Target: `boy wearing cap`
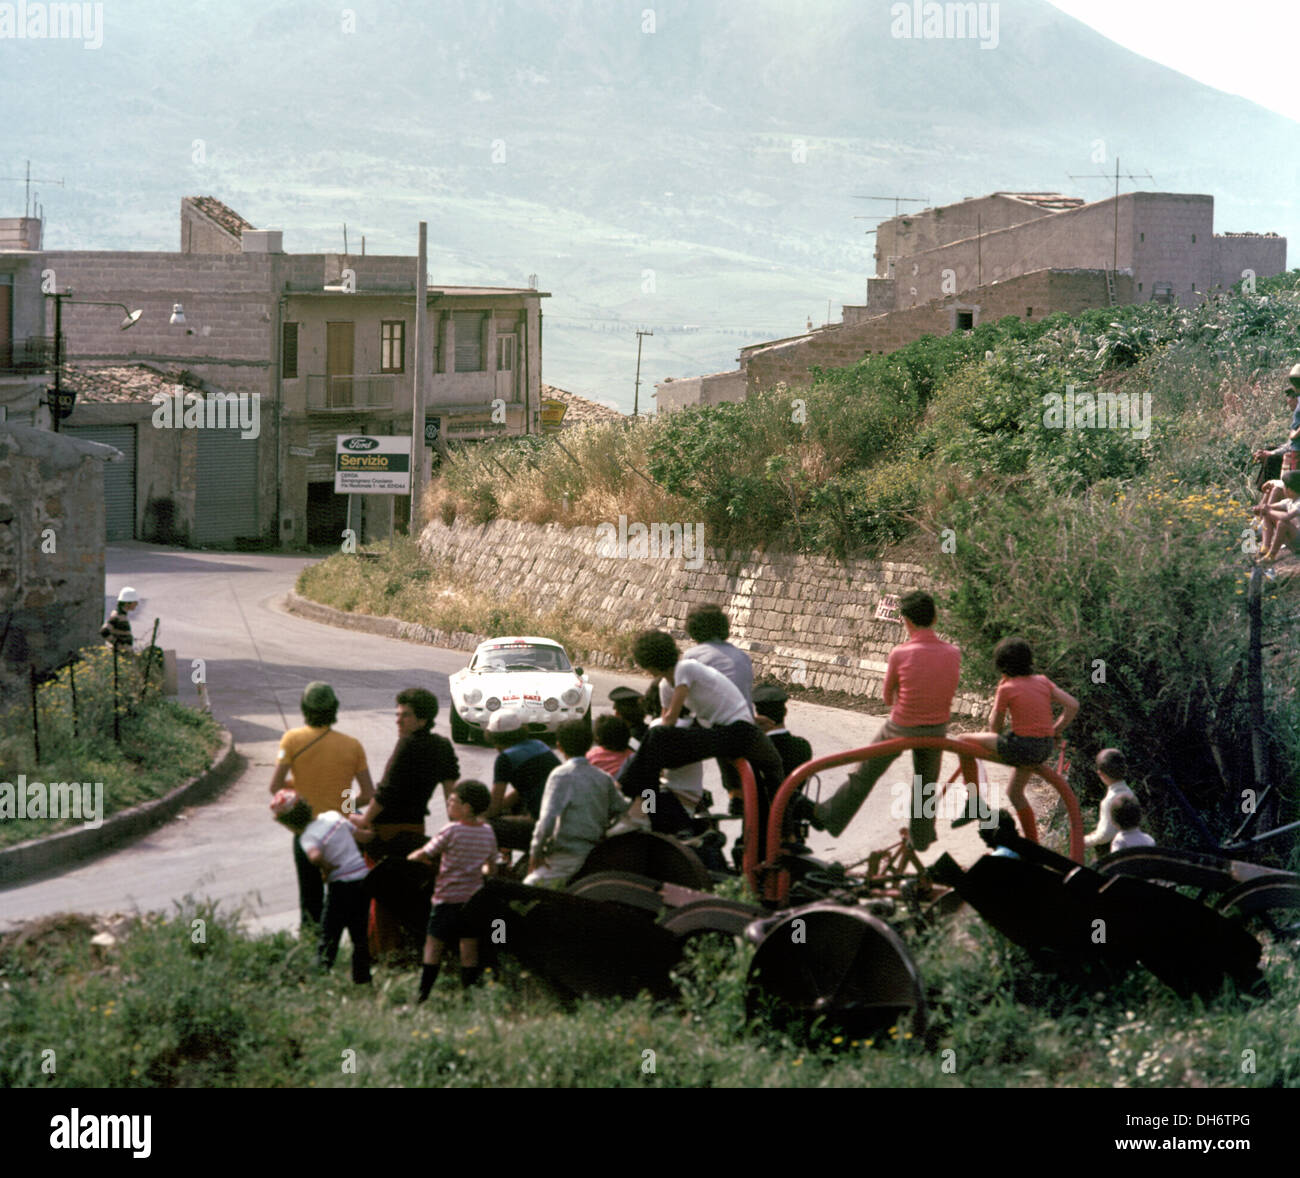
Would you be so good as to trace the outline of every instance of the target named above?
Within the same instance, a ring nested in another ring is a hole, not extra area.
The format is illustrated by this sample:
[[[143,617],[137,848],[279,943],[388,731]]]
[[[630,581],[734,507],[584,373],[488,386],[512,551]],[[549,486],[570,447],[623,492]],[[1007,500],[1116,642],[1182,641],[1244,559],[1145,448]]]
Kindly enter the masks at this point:
[[[370,899],[366,882],[369,870],[356,843],[370,840],[372,832],[357,828],[338,811],[332,810],[313,817],[311,806],[292,789],[283,789],[276,793],[271,803],[272,812],[278,822],[295,832],[295,842],[314,869],[324,878],[324,909],[319,931],[318,961],[326,972],[333,966],[345,927],[352,942],[352,981],[360,985],[371,982],[367,926]]]
[[[754,689],[753,694],[757,724],[764,730],[781,757],[784,775],[788,777],[796,768],[812,759],[811,744],[805,739],[791,734],[785,725],[788,696],[779,685],[762,685]]]
[[[1254,452],[1253,456],[1256,461],[1264,461],[1270,457],[1283,456],[1283,472],[1296,470],[1300,461],[1300,363],[1292,367],[1289,376],[1290,388],[1283,393],[1289,404],[1292,414],[1287,441],[1277,448],[1272,450],[1261,449]],[[1264,496],[1261,500],[1259,506],[1264,507],[1269,506],[1275,496],[1270,499],[1270,490],[1276,487],[1277,481],[1273,480],[1263,485]]]
[[[516,850],[528,850],[534,821],[539,812],[547,777],[561,763],[546,743],[528,735],[518,712],[512,709],[500,709],[491,716],[486,729],[489,738],[499,751],[494,764],[490,805],[486,813],[501,847]]]
[[[128,616],[138,607],[139,596],[134,587],[123,587],[118,596],[116,606],[100,631],[101,636],[110,646],[129,651],[133,649],[133,636]]]
[[[610,691],[609,696],[615,715],[624,720],[630,730],[630,747],[634,752],[646,736],[647,725],[643,693],[627,686],[617,686]]]
[[[363,747],[357,739],[332,730],[337,718],[338,699],[330,685],[319,681],[308,684],[300,703],[306,726],[290,730],[281,739],[270,790],[273,795],[289,784],[310,807],[313,817],[337,809],[352,813],[351,792],[354,779],[359,787],[359,802],[363,807],[371,801],[373,788]],[[294,852],[303,922],[321,923],[324,891],[319,871],[312,865],[295,837]]]

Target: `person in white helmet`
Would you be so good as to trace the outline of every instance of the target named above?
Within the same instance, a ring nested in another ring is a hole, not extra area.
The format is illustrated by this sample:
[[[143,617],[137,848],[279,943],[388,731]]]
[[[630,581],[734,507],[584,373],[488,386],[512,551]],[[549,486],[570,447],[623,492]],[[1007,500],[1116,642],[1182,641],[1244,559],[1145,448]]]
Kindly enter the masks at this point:
[[[129,614],[138,607],[140,599],[136,589],[128,586],[120,591],[115,608],[100,631],[101,637],[111,646],[129,651],[133,649],[134,640],[129,620]]]

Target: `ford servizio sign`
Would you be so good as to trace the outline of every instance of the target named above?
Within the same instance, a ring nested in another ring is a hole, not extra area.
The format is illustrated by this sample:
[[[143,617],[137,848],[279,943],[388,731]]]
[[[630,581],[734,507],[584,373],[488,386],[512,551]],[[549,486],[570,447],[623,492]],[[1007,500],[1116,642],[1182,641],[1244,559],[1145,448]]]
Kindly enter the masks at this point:
[[[385,436],[339,435],[336,442],[335,493],[410,494],[410,460],[411,440],[409,436]]]

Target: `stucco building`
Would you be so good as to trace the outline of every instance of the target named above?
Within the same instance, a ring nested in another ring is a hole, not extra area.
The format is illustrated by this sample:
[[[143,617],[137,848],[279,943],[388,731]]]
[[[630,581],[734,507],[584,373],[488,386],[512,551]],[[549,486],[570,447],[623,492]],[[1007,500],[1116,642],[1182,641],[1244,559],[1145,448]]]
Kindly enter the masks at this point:
[[[37,416],[38,388],[48,381],[51,336],[40,288],[74,294],[62,304],[64,354],[84,366],[143,363],[165,371],[208,396],[258,397],[258,430],[232,431],[199,442],[224,477],[228,496],[219,513],[223,535],[193,541],[220,543],[243,539],[295,544],[338,541],[347,503],[333,492],[334,438],[344,432],[410,436],[412,424],[417,259],[413,256],[284,253],[280,230],[260,230],[213,197],[183,199],[178,252],[40,250],[39,233],[0,235],[0,275],[36,291],[37,311],[10,312],[9,338],[32,337],[37,377],[26,394],[0,386],[0,398]],[[428,337],[427,416],[449,440],[536,430],[541,384],[543,292],[533,288],[459,287],[430,283],[423,313]],[[362,526],[371,536],[385,533],[393,503],[388,496],[358,496]],[[136,434],[126,457],[136,481],[144,477],[140,431],[153,426],[134,420],[113,423]],[[119,330],[120,316],[75,300],[121,303],[144,314],[130,331]],[[177,497],[198,496],[192,519],[202,514],[202,480],[175,488]],[[64,426],[74,431],[89,424],[82,401]],[[148,510],[137,491],[136,535]]]
[[[844,306],[842,323],[743,348],[735,371],[656,385],[659,409],[741,400],[750,393],[780,383],[805,388],[811,381],[811,368],[849,366],[869,354],[891,352],[925,335],[949,334],[1010,315],[1032,321],[1060,311],[1073,314],[1092,308],[1153,301],[1189,306],[1252,275],[1263,279],[1286,269],[1286,239],[1271,233],[1214,233],[1212,195],[1135,192],[1090,204],[1059,193],[996,193],[885,220],[877,228],[876,274],[867,281],[867,303]]]

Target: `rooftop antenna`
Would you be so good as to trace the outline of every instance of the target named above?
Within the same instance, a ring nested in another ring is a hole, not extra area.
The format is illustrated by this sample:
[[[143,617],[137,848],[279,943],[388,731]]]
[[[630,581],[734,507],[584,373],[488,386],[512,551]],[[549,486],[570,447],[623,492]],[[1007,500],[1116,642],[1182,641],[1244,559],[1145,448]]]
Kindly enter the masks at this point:
[[[27,159],[25,177],[0,177],[0,181],[25,182],[25,197],[24,218],[29,217],[31,212],[31,185],[33,181],[30,172],[30,160]],[[63,187],[65,182],[61,179],[41,178],[37,177],[36,183],[50,183]]]
[[[1132,179],[1148,179],[1154,181],[1154,177],[1150,173],[1132,174],[1120,172],[1120,160],[1116,156],[1116,168],[1113,176],[1115,184],[1114,199],[1114,248],[1112,273],[1117,273],[1118,247],[1118,209],[1119,181],[1121,177]],[[1098,178],[1103,179],[1112,179],[1111,174],[1092,174],[1078,175],[1068,174],[1070,179],[1074,180]]]

